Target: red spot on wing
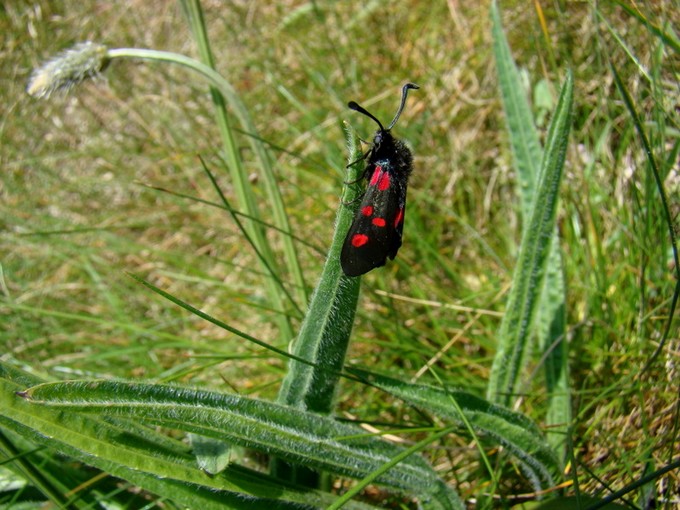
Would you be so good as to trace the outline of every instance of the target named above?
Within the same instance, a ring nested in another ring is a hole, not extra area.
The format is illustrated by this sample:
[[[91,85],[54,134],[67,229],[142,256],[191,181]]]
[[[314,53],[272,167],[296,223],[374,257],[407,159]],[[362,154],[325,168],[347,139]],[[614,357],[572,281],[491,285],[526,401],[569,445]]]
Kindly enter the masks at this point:
[[[404,213],[404,209],[402,208],[403,209],[399,209],[394,221],[394,226],[395,228],[399,226],[403,221]]]
[[[376,185],[378,181],[383,173],[382,167],[377,165],[372,175],[370,180],[369,185]]]
[[[351,242],[352,246],[358,248],[368,243],[369,239],[368,235],[362,234],[356,234],[352,237]]]
[[[390,186],[390,176],[388,172],[383,172],[380,177],[378,184],[378,190],[383,191],[387,190]]]
[[[369,205],[366,206],[365,206],[361,209],[361,213],[365,216],[372,216],[374,211],[374,210],[373,206]]]
[[[386,225],[386,221],[382,218],[374,218],[372,221],[373,225],[377,226],[378,227],[383,227]]]

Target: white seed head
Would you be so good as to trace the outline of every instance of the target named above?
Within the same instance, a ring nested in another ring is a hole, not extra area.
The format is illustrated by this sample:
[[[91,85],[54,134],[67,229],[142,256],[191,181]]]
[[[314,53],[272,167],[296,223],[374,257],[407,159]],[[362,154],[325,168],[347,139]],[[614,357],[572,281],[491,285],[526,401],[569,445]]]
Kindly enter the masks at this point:
[[[95,77],[106,68],[108,61],[106,46],[91,42],[83,42],[61,52],[33,71],[27,87],[27,93],[33,97],[42,98],[47,98],[53,93],[59,90],[67,90],[87,79]]]

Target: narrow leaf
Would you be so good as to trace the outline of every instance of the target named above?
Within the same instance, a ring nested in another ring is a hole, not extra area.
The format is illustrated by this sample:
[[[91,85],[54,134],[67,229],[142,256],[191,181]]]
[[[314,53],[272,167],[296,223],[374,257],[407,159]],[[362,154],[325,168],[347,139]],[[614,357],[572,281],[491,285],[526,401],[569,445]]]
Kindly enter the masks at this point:
[[[680,53],[680,40],[673,30],[672,24],[668,23],[668,28],[663,29],[653,24],[650,19],[644,17],[640,10],[635,6],[621,0],[615,0],[616,4],[639,22],[666,45],[676,53]]]
[[[554,448],[564,450],[564,441],[566,429],[571,421],[571,403],[568,374],[565,307],[565,287],[562,269],[562,258],[559,251],[558,232],[554,230],[541,297],[534,328],[537,334],[540,351],[545,362],[546,385],[549,401],[546,422],[549,427],[549,439]],[[537,192],[536,185],[543,153],[533,119],[532,111],[503,30],[497,5],[493,1],[491,9],[493,44],[502,101],[507,121],[514,163],[518,176],[518,191],[522,205],[523,227],[528,225],[532,205]]]
[[[404,382],[358,369],[352,368],[351,373],[403,400],[427,412],[460,425],[467,423],[471,425],[474,431],[493,443],[504,447],[517,458],[529,478],[543,487],[551,486],[560,468],[553,450],[536,424],[526,416],[457,389],[447,389]]]
[[[334,421],[326,417],[273,403],[226,394],[196,390],[176,386],[139,384],[109,381],[72,381],[61,383],[48,383],[35,386],[20,394],[31,402],[64,410],[93,413],[119,418],[123,418],[185,431],[227,441],[233,444],[257,450],[291,462],[350,477],[364,478],[405,451],[400,447],[365,434],[361,429]],[[405,490],[423,496],[429,496],[439,478],[425,460],[416,455],[411,455],[378,477],[377,482],[391,487]],[[232,468],[225,470],[223,474],[232,472]]]
[[[257,135],[257,131],[248,111],[232,87],[228,89],[229,94],[213,85],[211,89],[218,125],[223,141],[228,168],[234,181],[235,191],[246,210],[254,216],[259,217],[256,194],[248,179],[241,153],[234,141],[234,131],[227,110],[225,102],[235,109],[243,130],[256,136],[248,138],[256,157],[263,184],[267,192],[268,206],[273,216],[274,224],[285,231],[291,231],[291,228],[270,156]],[[179,3],[183,8],[196,43],[201,60],[212,69],[216,68],[215,60],[210,43],[210,39],[200,0],[183,0]],[[299,300],[303,303],[307,300],[305,283],[298,258],[298,253],[290,237],[282,235],[283,254],[280,258],[292,276]],[[256,225],[250,225],[250,230],[259,252],[265,256],[270,267],[278,267],[279,259],[274,256],[274,251],[263,230]],[[275,303],[283,305],[285,300],[283,295],[278,296],[274,295],[281,287],[267,280],[267,289]],[[288,325],[282,325],[282,333],[292,336]],[[278,323],[283,324],[287,317],[281,316]]]
[[[542,153],[538,135],[534,125],[533,116],[527,100],[525,88],[520,78],[519,72],[512,57],[510,49],[502,27],[499,11],[495,1],[491,7],[493,46],[502,101],[505,114],[514,162],[518,178],[518,189],[521,201],[523,217],[527,218],[530,213],[535,191],[535,185],[540,168]]]
[[[492,402],[508,404],[516,392],[525,361],[531,327],[539,307],[545,269],[549,254],[554,231],[559,189],[566,152],[570,127],[573,90],[573,79],[570,72],[564,83],[550,127],[538,182],[537,193],[532,206],[532,212],[528,226],[524,231],[517,265],[513,279],[513,284],[505,314],[500,328],[498,349],[492,368],[487,396]]]
[[[302,491],[285,486],[271,477],[233,465],[216,476],[209,476],[196,467],[195,459],[186,451],[186,446],[154,433],[149,429],[142,435],[138,435],[138,425],[122,421],[118,422],[67,412],[62,409],[35,405],[17,396],[17,392],[39,382],[37,378],[0,361],[0,427],[17,433],[36,444],[47,446],[138,486],[189,507],[205,510],[219,510],[231,504],[236,508],[273,509],[294,509],[324,507],[332,503],[335,498],[328,494],[310,490]],[[274,493],[279,500],[269,499]],[[359,504],[356,508],[366,508]],[[243,506],[244,501],[250,506]]]
[[[594,505],[598,504],[602,501],[601,499],[583,495],[576,496],[560,497],[532,507],[533,510],[591,510]],[[609,503],[599,507],[605,510],[626,510],[631,507],[613,503]]]
[[[292,360],[278,396],[278,402],[302,409],[324,414],[331,411],[339,374],[343,366],[353,324],[359,293],[361,279],[346,277],[340,268],[339,257],[344,238],[354,215],[354,208],[344,204],[357,204],[357,186],[350,185],[345,187],[337,215],[334,235],[326,262],[298,336],[292,346],[292,353],[297,357],[310,361],[307,365]],[[357,161],[361,157],[356,135],[348,129],[347,135],[350,148],[350,161]],[[363,161],[350,166],[347,177],[349,182],[357,181]]]

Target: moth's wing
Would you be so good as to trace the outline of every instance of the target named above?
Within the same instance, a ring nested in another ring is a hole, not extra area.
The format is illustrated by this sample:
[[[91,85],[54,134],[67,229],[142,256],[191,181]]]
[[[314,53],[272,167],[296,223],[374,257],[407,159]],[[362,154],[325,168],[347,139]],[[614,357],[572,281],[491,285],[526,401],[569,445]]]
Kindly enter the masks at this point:
[[[385,264],[387,257],[394,259],[402,243],[402,237],[406,195],[406,181],[394,173],[388,161],[378,163],[373,172],[361,204],[344,242],[340,258],[343,271],[349,276],[358,276]]]

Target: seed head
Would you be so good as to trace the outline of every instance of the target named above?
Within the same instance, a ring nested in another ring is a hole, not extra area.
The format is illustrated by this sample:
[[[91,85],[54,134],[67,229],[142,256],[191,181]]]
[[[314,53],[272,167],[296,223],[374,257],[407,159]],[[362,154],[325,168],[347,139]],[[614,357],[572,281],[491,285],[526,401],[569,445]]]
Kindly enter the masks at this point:
[[[106,46],[88,41],[88,42],[79,43],[68,49],[61,52],[33,71],[27,87],[27,93],[33,97],[42,98],[47,98],[57,90],[67,90],[87,79],[96,77],[105,69],[109,62]]]

